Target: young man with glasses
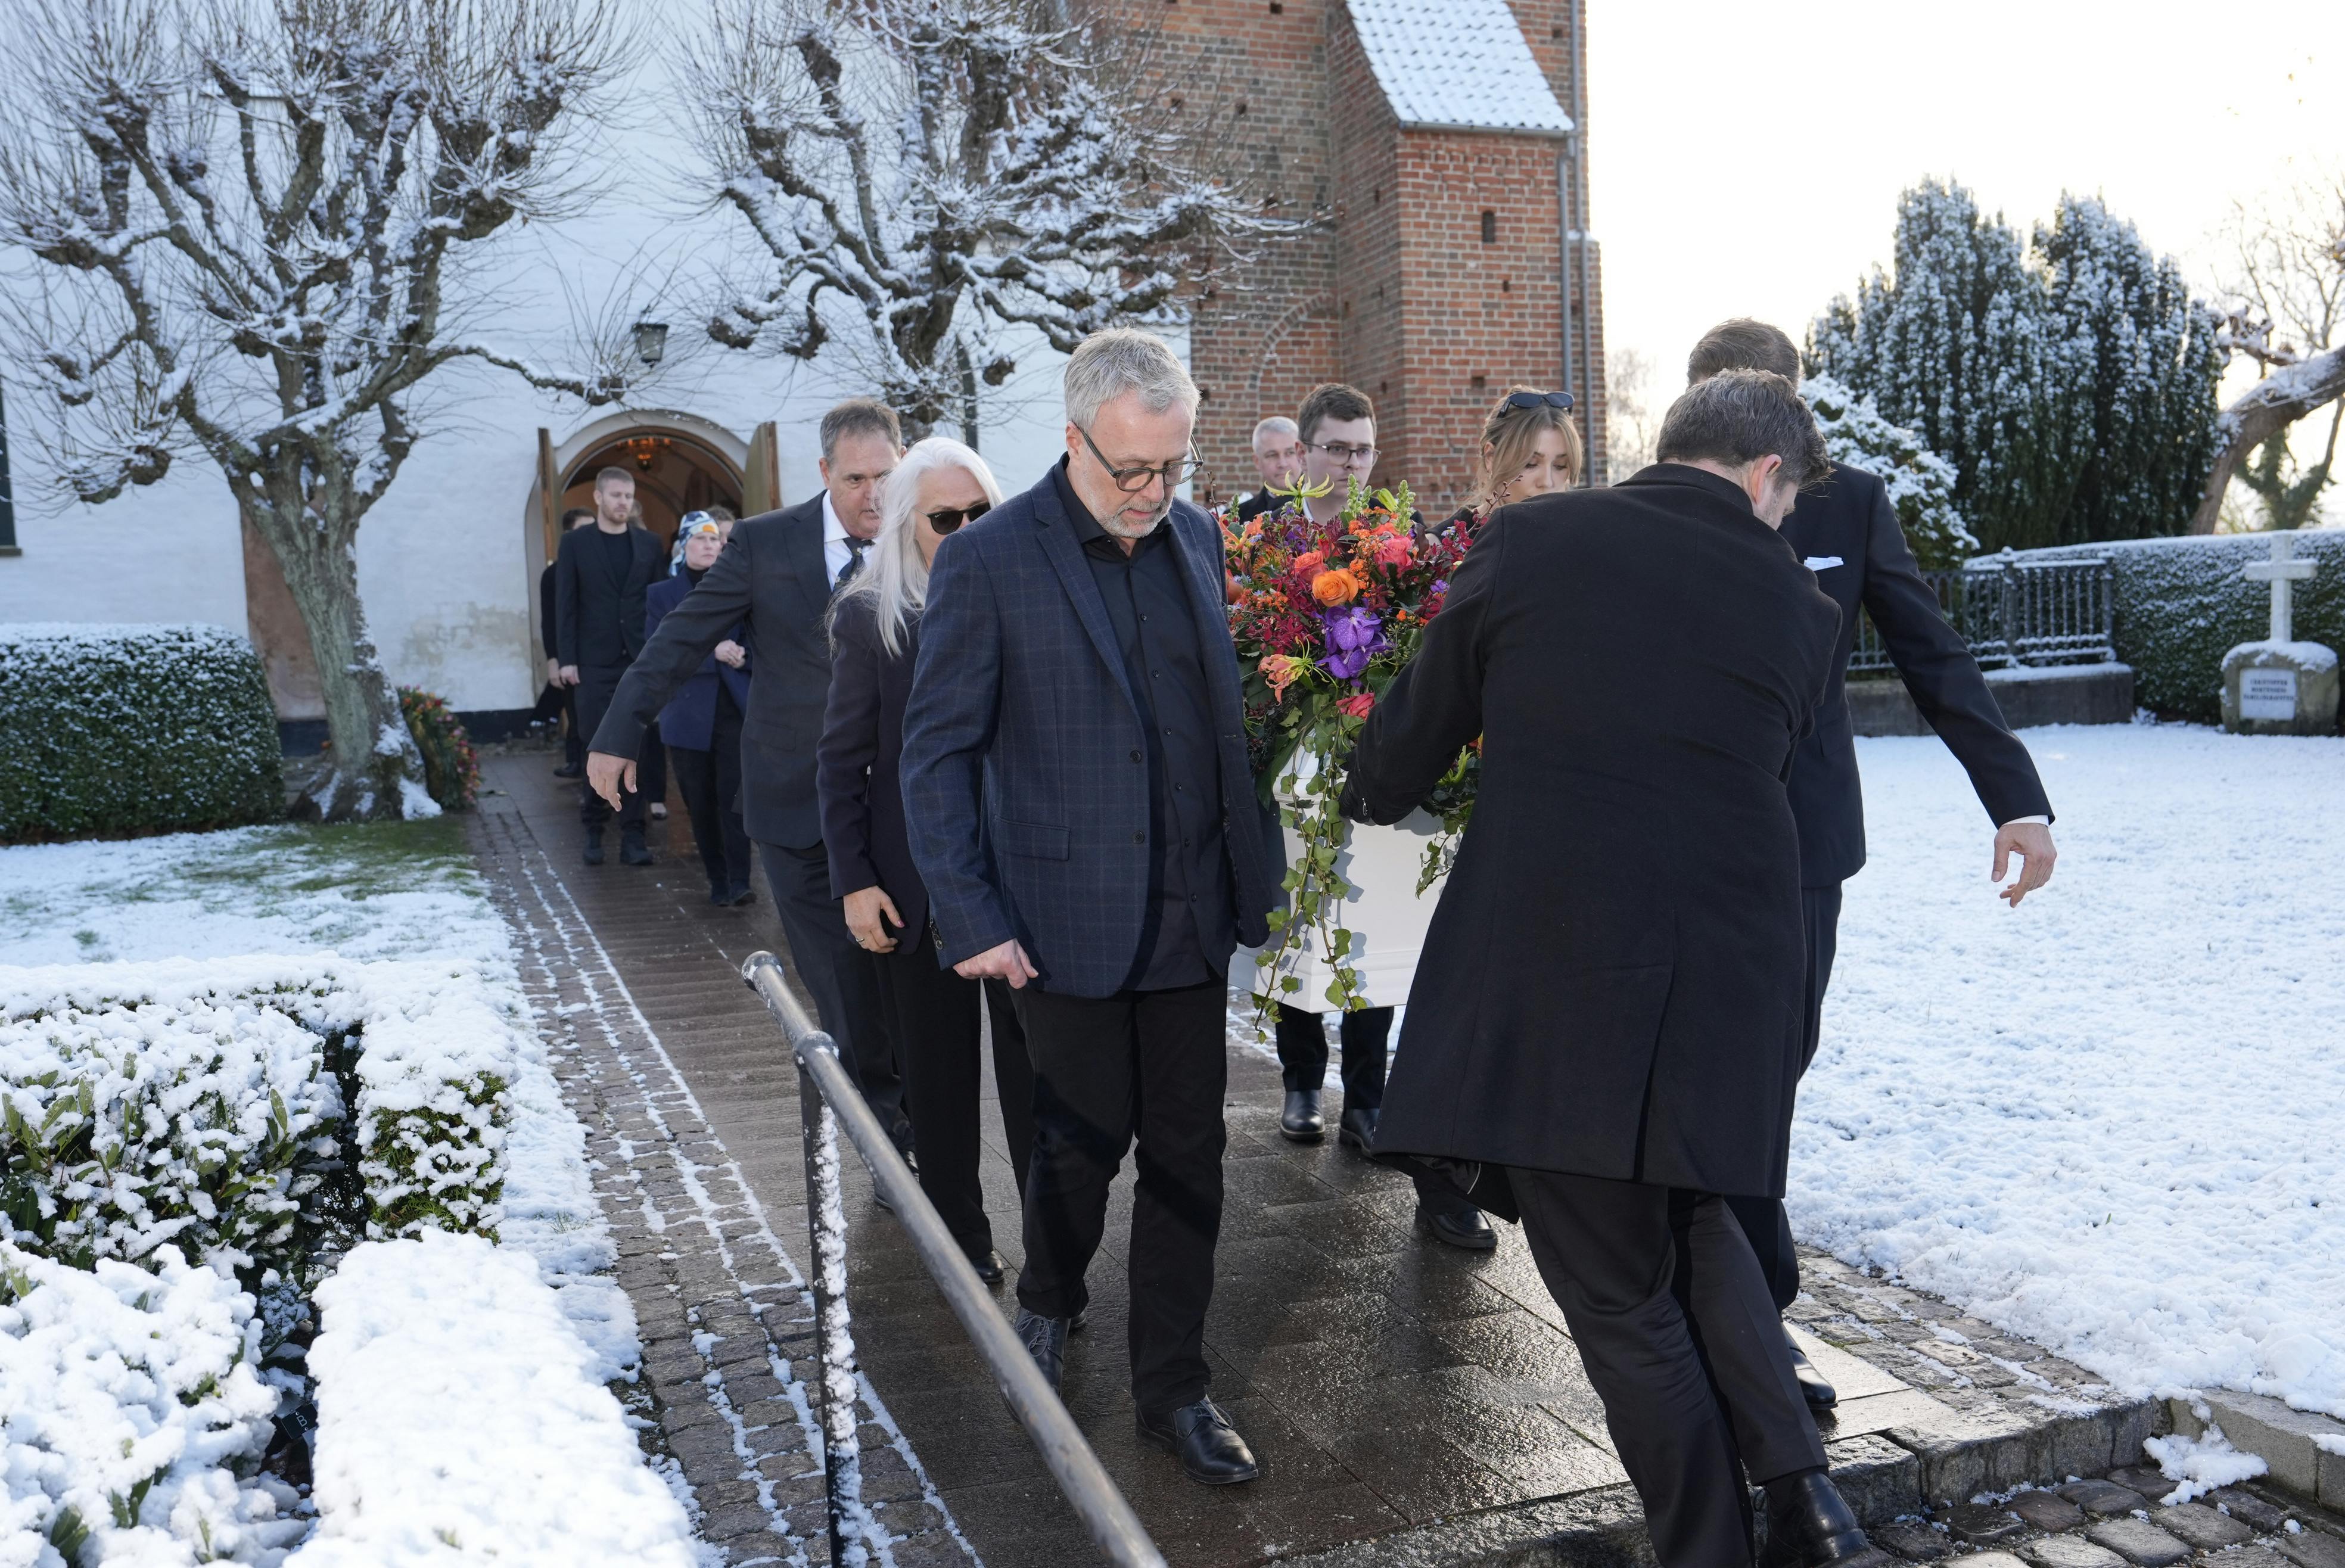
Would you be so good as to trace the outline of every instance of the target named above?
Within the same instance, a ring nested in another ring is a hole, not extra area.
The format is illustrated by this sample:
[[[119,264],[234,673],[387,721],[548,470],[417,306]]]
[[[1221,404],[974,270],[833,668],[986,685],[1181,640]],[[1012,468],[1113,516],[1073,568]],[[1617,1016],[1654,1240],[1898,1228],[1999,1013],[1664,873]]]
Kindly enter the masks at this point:
[[[1378,457],[1375,407],[1365,394],[1348,385],[1326,382],[1309,392],[1295,420],[1304,451],[1304,478],[1311,485],[1327,484],[1326,494],[1306,498],[1305,508],[1315,521],[1326,521],[1345,504],[1350,481],[1366,484]],[[1337,1135],[1342,1144],[1366,1152],[1375,1136],[1382,1101],[1394,1008],[1383,1006],[1342,1013],[1338,1020],[1345,1104]],[[1280,1130],[1291,1142],[1321,1142],[1326,1128],[1319,1104],[1329,1057],[1323,1015],[1280,1004],[1274,1006],[1274,1036],[1285,1088]],[[1441,1182],[1420,1177],[1415,1228],[1417,1236],[1470,1250],[1493,1250],[1497,1235],[1478,1209]]]
[[[1103,1238],[1111,1183],[1137,1137],[1136,1177],[1127,1260],[1131,1384],[1142,1439],[1176,1453],[1191,1478],[1210,1485],[1253,1481],[1259,1472],[1246,1443],[1211,1398],[1203,1340],[1223,1206],[1228,969],[1236,946],[1264,942],[1276,881],[1246,759],[1240,676],[1227,618],[1221,535],[1210,518],[1174,493],[1191,474],[1197,389],[1167,346],[1145,331],[1100,332],[1078,347],[1065,369],[1066,454],[1035,486],[944,538],[934,557],[905,728],[900,772],[909,841],[946,960],[965,976],[1002,980],[1015,989],[1035,1079],[1035,1140],[1026,1184],[1018,1333],[1049,1381],[1059,1384],[1070,1333],[1090,1302],[1085,1273]]]

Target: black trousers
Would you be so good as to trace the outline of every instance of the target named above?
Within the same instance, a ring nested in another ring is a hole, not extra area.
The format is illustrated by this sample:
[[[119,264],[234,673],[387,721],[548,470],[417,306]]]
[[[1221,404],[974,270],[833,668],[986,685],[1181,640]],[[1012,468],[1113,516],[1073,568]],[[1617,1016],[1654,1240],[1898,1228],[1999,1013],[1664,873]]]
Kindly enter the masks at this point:
[[[799,849],[759,841],[758,849],[796,969],[813,996],[819,1023],[839,1047],[841,1059],[882,1127],[893,1132],[908,1123],[900,1081],[885,1022],[875,956],[856,945],[845,923],[842,900],[831,895],[827,855],[821,844]]]
[[[720,693],[711,747],[706,750],[679,746],[666,748],[712,892],[722,894],[748,887],[752,873],[750,843],[739,810],[741,714],[727,694]]]
[[[1218,977],[1207,984],[1091,999],[1051,995],[1030,986],[1015,994],[1033,1064],[1035,1134],[1024,1205],[1025,1264],[1017,1285],[1020,1305],[1042,1316],[1070,1318],[1089,1303],[1085,1275],[1102,1238],[1111,1181],[1137,1138],[1136,1180],[1127,1260],[1132,1394],[1143,1411],[1166,1412],[1204,1398],[1210,1379],[1203,1350],[1203,1326],[1212,1295],[1223,1191],[1226,981]]]
[[[647,805],[652,803],[665,803],[668,793],[668,751],[655,723],[647,731],[638,755],[638,789]]]
[[[1007,983],[965,979],[939,963],[938,946],[926,931],[898,934],[895,951],[873,956],[880,974],[884,1026],[897,1053],[917,1150],[921,1188],[965,1250],[980,1254],[993,1245],[980,1175],[984,1021],[991,1021],[993,1067],[1003,1129],[1017,1188],[1022,1199],[1034,1142],[1033,1070]]]
[[[1640,1496],[1661,1568],[1740,1568],[1751,1561],[1751,1485],[1824,1465],[1823,1449],[1801,1393],[1766,1287],[1741,1230],[1718,1196],[1582,1176],[1509,1168],[1528,1245],[1604,1407],[1616,1452]]]
[[[1783,1202],[1771,1197],[1734,1197],[1726,1200],[1744,1230],[1780,1312],[1789,1308],[1800,1291],[1799,1260]],[[1801,1073],[1804,1073],[1818,1050],[1822,1007],[1828,988],[1836,955],[1837,924],[1842,904],[1842,885],[1835,884],[1802,889],[1809,964]]]
[[[587,740],[582,731],[576,709],[574,688],[561,687],[561,718],[566,727],[563,741],[565,766],[583,769]]]
[[[1396,1009],[1387,1006],[1339,1013],[1338,1037],[1341,1047],[1341,1081],[1345,1108],[1380,1110],[1386,1077],[1389,1037]],[[1287,1091],[1315,1091],[1323,1087],[1329,1057],[1323,1015],[1274,1003],[1275,1043]],[[1437,1211],[1467,1216],[1478,1210],[1451,1186],[1427,1175],[1416,1175],[1414,1179],[1420,1203]]]
[[[574,713],[580,733],[591,741],[605,716],[627,665],[584,667],[580,671],[580,683],[574,692]],[[622,805],[617,814],[622,829],[641,830],[645,817],[641,756],[657,743],[655,728],[646,732],[645,743],[638,754],[638,788],[622,791]],[[608,804],[582,779],[582,822],[593,832],[599,833],[614,814]]]

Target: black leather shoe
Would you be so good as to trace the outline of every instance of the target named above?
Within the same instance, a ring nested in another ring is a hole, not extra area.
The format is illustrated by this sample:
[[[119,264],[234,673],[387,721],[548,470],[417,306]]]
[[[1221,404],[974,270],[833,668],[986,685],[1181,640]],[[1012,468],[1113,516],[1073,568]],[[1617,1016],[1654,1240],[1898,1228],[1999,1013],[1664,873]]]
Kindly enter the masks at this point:
[[[1339,1144],[1366,1153],[1374,1138],[1378,1122],[1378,1112],[1374,1109],[1347,1108],[1341,1115],[1338,1130]]]
[[[968,1250],[965,1254],[980,1280],[990,1287],[1000,1284],[1005,1277],[1004,1262],[997,1252],[989,1246],[981,1249]]]
[[[580,764],[565,764],[553,770],[553,776],[563,779],[576,779],[584,776],[584,768]]]
[[[1283,1135],[1292,1142],[1315,1144],[1324,1138],[1325,1123],[1320,1108],[1320,1091],[1286,1091],[1280,1124]]]
[[[1020,1307],[1014,1330],[1054,1393],[1061,1385],[1070,1320],[1042,1317]]]
[[[1415,1230],[1421,1239],[1436,1239],[1465,1250],[1493,1251],[1497,1245],[1496,1232],[1479,1209],[1467,1206],[1456,1209],[1436,1209],[1420,1200],[1416,1213]]]
[[[1761,1568],[1852,1568],[1890,1562],[1885,1554],[1871,1545],[1853,1513],[1824,1470],[1815,1468],[1766,1483],[1768,1531]]]
[[[1071,1335],[1082,1333],[1088,1325],[1087,1310],[1078,1310],[1069,1321],[1069,1333]]]
[[[620,855],[623,864],[633,866],[641,866],[654,864],[654,858],[646,845],[643,829],[635,827],[623,830]]]
[[[746,906],[755,905],[757,901],[756,895],[753,889],[746,885],[739,885],[731,890],[726,900],[733,906]]]
[[[1837,1394],[1833,1386],[1811,1361],[1786,1328],[1785,1334],[1794,1371],[1807,1405],[1813,1411],[1830,1410],[1837,1404]]]
[[[588,865],[602,865],[604,862],[604,835],[600,829],[588,829],[584,849],[583,862]]]
[[[1259,1466],[1246,1443],[1236,1432],[1224,1413],[1208,1398],[1155,1417],[1144,1411],[1136,1411],[1137,1431],[1142,1439],[1177,1456],[1189,1477],[1203,1485],[1223,1485],[1252,1482],[1259,1477]]]
[[[709,901],[712,905],[719,907],[727,907],[731,905],[732,898],[731,889],[714,887],[710,891]]]

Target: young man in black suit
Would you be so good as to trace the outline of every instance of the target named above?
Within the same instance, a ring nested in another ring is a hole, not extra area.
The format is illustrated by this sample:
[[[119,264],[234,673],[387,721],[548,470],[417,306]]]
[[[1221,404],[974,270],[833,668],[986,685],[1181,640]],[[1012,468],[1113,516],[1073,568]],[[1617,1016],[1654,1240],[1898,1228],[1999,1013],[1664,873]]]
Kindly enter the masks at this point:
[[[562,541],[555,571],[555,632],[561,652],[558,678],[574,691],[580,731],[592,734],[600,724],[631,664],[645,644],[645,592],[665,571],[668,553],[656,536],[634,522],[634,478],[622,468],[604,468],[596,477],[594,525],[575,527]],[[652,863],[645,837],[645,804],[634,787],[631,761],[625,790],[604,796],[591,787],[582,789],[582,819],[586,830],[584,859],[590,866],[604,863],[604,828],[615,809],[621,824],[623,863],[634,865]]]
[[[1870,616],[1917,708],[1964,768],[1995,827],[1992,876],[2001,882],[2014,855],[2021,858],[2021,878],[2002,894],[2013,905],[2050,879],[2057,855],[2049,828],[2053,810],[2025,746],[2010,730],[1962,635],[1946,621],[1906,541],[1881,478],[1836,462],[1822,485],[1802,492],[1782,531],[1842,612],[1831,678],[1813,731],[1798,746],[1788,788],[1800,837],[1803,913],[1809,956],[1802,1070],[1817,1049],[1822,1004],[1832,976],[1843,884],[1865,861],[1862,795],[1844,679],[1862,613]],[[1788,336],[1771,325],[1745,319],[1724,322],[1706,334],[1689,357],[1690,384],[1731,369],[1764,369],[1799,383],[1800,359]],[[1781,1199],[1750,1197],[1731,1203],[1769,1279],[1779,1312],[1797,1298],[1798,1259]],[[1832,1406],[1837,1392],[1795,1348],[1794,1358],[1808,1401],[1818,1409]]]
[[[1761,1275],[1723,1195],[1782,1192],[1805,982],[1797,835],[1783,781],[1826,684],[1840,614],[1777,531],[1800,486],[1829,466],[1814,421],[1786,379],[1736,370],[1690,388],[1663,420],[1657,463],[1616,487],[1552,492],[1494,511],[1457,572],[1417,657],[1382,694],[1363,728],[1342,803],[1347,815],[1391,824],[1419,804],[1478,735],[1483,748],[1479,800],[1426,936],[1374,1151],[1467,1174],[1483,1206],[1521,1219],[1531,1252],[1603,1404],[1615,1451],[1642,1498],[1657,1561],[1672,1568],[1751,1562],[1751,1483],[1767,1491],[1770,1563],[1851,1564],[1873,1551],[1830,1477]]]
[[[739,521],[713,568],[661,622],[593,734],[587,763],[589,785],[612,800],[632,787],[641,737],[671,696],[745,620],[751,673],[741,736],[741,812],[764,866],[798,975],[814,996],[817,1013],[876,1116],[909,1156],[912,1138],[900,1080],[882,1020],[878,971],[848,933],[840,895],[832,888],[819,813],[816,765],[832,662],[823,618],[835,588],[858,572],[879,523],[878,487],[901,456],[900,427],[893,411],[871,400],[856,398],[827,411],[819,427],[823,491],[797,505]]]

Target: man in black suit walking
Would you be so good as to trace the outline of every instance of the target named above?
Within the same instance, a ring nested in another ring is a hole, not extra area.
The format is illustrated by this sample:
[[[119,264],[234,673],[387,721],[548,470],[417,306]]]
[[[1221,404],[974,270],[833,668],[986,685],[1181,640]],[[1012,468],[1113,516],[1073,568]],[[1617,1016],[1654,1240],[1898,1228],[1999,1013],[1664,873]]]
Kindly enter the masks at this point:
[[[746,620],[751,673],[741,737],[741,810],[749,836],[756,845],[798,976],[814,996],[817,1014],[874,1113],[909,1156],[911,1128],[881,1013],[878,971],[848,930],[841,896],[832,888],[815,776],[832,659],[822,620],[834,589],[858,572],[878,527],[878,489],[901,455],[900,428],[894,411],[871,400],[855,399],[829,410],[819,427],[823,491],[800,504],[739,521],[713,568],[661,622],[593,737],[588,758],[588,783],[610,798],[633,783],[637,746],[660,710],[720,642]]]
[[[1818,1049],[1821,1011],[1834,960],[1843,882],[1862,869],[1866,858],[1861,786],[1844,681],[1862,612],[1871,618],[1917,708],[1964,768],[1995,828],[1992,877],[2001,882],[2015,855],[2021,859],[2021,878],[2002,894],[2013,905],[2050,879],[2057,855],[2050,831],[2052,807],[2025,744],[2012,733],[1964,638],[1944,616],[1906,542],[1883,480],[1863,470],[1834,463],[1826,481],[1802,494],[1782,531],[1842,613],[1831,678],[1813,732],[1799,745],[1788,787],[1801,842],[1803,917],[1809,954],[1802,1070]],[[1689,358],[1690,384],[1730,369],[1768,370],[1798,384],[1801,362],[1789,337],[1771,325],[1745,319],[1724,322],[1706,334]],[[1799,1263],[1781,1199],[1742,1197],[1731,1202],[1771,1283],[1779,1312],[1799,1293]],[[1837,1392],[1795,1348],[1794,1359],[1807,1399],[1817,1409],[1834,1405]]]
[[[1827,682],[1839,614],[1777,531],[1800,486],[1829,465],[1812,419],[1784,378],[1738,370],[1690,388],[1664,419],[1655,464],[1611,489],[1558,491],[1494,511],[1457,573],[1418,655],[1385,693],[1364,726],[1342,802],[1349,815],[1391,824],[1419,804],[1477,735],[1483,743],[1480,794],[1416,968],[1400,1050],[1373,1146],[1379,1157],[1418,1156],[1462,1174],[1486,1209],[1521,1219],[1537,1267],[1564,1314],[1665,1568],[1709,1568],[1751,1562],[1750,1481],[1767,1489],[1770,1563],[1840,1563],[1872,1551],[1830,1478],[1758,1265],[1721,1195],[1782,1192],[1805,981],[1797,838],[1783,781]]]
[[[554,629],[560,649],[559,680],[574,690],[575,713],[582,733],[594,733],[645,642],[645,592],[665,572],[667,552],[656,536],[634,522],[634,479],[624,469],[605,468],[599,471],[594,484],[595,525],[575,527],[563,540],[556,562]],[[615,809],[622,827],[622,862],[634,866],[653,861],[645,841],[645,804],[635,789],[631,759],[624,791],[582,788],[582,817],[586,832],[584,859],[590,866],[603,864],[604,826]],[[643,738],[638,734],[625,754],[633,760]]]

